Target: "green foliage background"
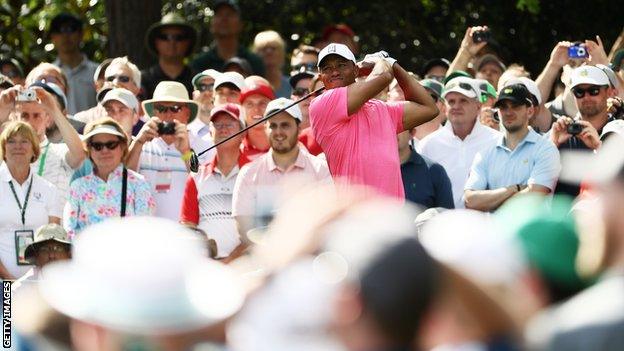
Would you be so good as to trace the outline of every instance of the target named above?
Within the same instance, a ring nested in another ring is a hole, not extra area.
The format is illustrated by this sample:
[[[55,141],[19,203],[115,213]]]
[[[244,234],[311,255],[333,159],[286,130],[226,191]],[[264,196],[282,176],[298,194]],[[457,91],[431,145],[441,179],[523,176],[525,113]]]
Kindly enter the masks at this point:
[[[620,1],[595,0],[590,2],[583,0],[554,0],[550,1],[530,0],[499,1],[493,0],[469,1],[449,0],[379,1],[375,2],[322,0],[309,1],[305,0],[239,0],[246,26],[243,41],[248,45],[256,32],[268,29],[279,31],[287,41],[288,49],[292,49],[302,42],[310,43],[328,23],[345,22],[355,30],[363,53],[384,49],[415,72],[428,58],[441,57],[452,59],[467,26],[482,24],[490,25],[495,42],[494,46],[505,61],[523,63],[535,76],[539,73],[555,43],[560,40],[580,40],[600,35],[608,52],[624,23]],[[62,11],[71,11],[87,21],[84,52],[97,62],[106,57],[107,25],[103,0],[0,0],[0,52],[16,57],[30,67],[43,60],[52,60],[55,55],[45,35],[46,25],[55,14]],[[174,10],[181,13],[200,30],[201,46],[206,47],[211,41],[208,26],[212,13],[208,2],[196,0],[162,1],[164,13]],[[155,0],[130,0],[153,4]],[[141,36],[145,33],[130,33]]]

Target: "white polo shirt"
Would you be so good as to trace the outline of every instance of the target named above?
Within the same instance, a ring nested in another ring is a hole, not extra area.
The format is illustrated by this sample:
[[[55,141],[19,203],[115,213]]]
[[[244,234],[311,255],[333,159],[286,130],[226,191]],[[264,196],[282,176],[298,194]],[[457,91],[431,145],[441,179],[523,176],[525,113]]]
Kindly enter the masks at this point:
[[[31,172],[27,180],[21,185],[14,180],[5,163],[1,163],[0,169],[0,260],[4,266],[14,277],[18,278],[27,272],[32,266],[28,265],[17,265],[15,230],[34,230],[43,225],[48,224],[50,216],[60,218],[63,210],[59,205],[57,190],[53,184]],[[24,226],[21,221],[21,213],[9,184],[12,181],[18,198],[22,207],[31,181],[32,177],[32,187],[26,208]]]
[[[143,175],[147,181],[151,184],[156,203],[156,216],[170,219],[177,222],[179,218],[180,211],[185,185],[189,172],[186,167],[185,163],[181,158],[181,154],[175,147],[174,143],[168,145],[162,138],[158,137],[143,145],[139,163],[139,173]],[[196,137],[189,132],[190,147],[198,153],[210,147],[213,144],[205,139]],[[216,151],[212,150],[199,158],[200,165],[207,163],[215,155]]]
[[[418,153],[429,158],[443,166],[449,176],[451,183],[455,208],[465,208],[463,198],[464,190],[464,186],[469,176],[472,163],[477,153],[485,150],[496,145],[501,135],[501,133],[476,121],[471,133],[463,140],[454,134],[451,123],[447,122],[444,127],[425,137],[418,143],[417,148]]]
[[[38,160],[31,164],[31,170],[51,183],[57,188],[59,204],[60,208],[63,208],[68,199],[69,189],[69,185],[73,170],[69,165],[66,160],[69,150],[66,144],[62,143],[52,143],[46,138],[40,145],[41,150]],[[40,173],[41,168],[43,172]]]

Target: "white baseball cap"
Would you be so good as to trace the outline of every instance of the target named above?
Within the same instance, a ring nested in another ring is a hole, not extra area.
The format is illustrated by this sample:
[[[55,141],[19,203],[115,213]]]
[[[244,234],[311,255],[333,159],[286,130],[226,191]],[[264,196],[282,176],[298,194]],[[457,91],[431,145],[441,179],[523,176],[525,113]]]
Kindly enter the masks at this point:
[[[290,99],[284,98],[279,98],[269,102],[265,111],[265,116],[269,114],[274,111],[282,109],[287,106],[294,103],[294,101]],[[294,118],[300,122],[302,122],[303,119],[301,111],[298,105],[293,105],[284,111],[289,114]]]
[[[337,43],[330,43],[324,48],[320,52],[318,58],[318,67],[320,68],[323,60],[326,56],[331,55],[337,55],[342,57],[355,63],[357,62],[354,55],[351,51],[346,45]]]
[[[126,89],[122,88],[113,88],[106,93],[100,104],[103,105],[108,101],[114,100],[120,102],[137,113],[138,109],[139,103],[137,99],[133,93]]]
[[[222,73],[215,79],[214,87],[215,91],[220,85],[228,83],[232,84],[242,91],[246,86],[245,79],[241,74],[237,72],[230,71]]]
[[[467,77],[460,76],[450,80],[445,84],[442,96],[444,99],[448,93],[455,92],[459,93],[469,98],[473,98],[480,102],[480,89],[475,79]]]
[[[599,68],[594,66],[589,65],[586,65],[575,68],[572,72],[571,77],[571,83],[570,87],[572,88],[581,84],[588,84],[600,86],[606,86],[610,85],[609,79],[606,73]]]
[[[106,124],[101,124],[96,127],[88,133],[82,136],[81,138],[84,142],[85,141],[91,138],[92,136],[100,134],[108,134],[117,136],[128,139],[128,136],[116,129],[114,126]]]
[[[519,84],[524,85],[531,94],[537,99],[538,105],[542,103],[542,99],[541,94],[537,85],[536,82],[526,77],[516,77],[510,79],[505,83],[504,87],[515,84]]]

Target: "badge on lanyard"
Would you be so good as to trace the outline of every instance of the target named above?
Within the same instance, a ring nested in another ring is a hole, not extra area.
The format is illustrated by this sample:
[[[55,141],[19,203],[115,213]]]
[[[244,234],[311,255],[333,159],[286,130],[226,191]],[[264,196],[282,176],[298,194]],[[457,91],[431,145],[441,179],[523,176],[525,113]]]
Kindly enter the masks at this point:
[[[156,191],[159,193],[166,193],[171,189],[172,177],[172,172],[170,171],[158,171],[156,177]]]
[[[25,251],[28,245],[34,242],[34,234],[33,230],[17,230],[14,232],[15,238],[15,245],[16,251],[17,265],[32,265],[25,259]]]

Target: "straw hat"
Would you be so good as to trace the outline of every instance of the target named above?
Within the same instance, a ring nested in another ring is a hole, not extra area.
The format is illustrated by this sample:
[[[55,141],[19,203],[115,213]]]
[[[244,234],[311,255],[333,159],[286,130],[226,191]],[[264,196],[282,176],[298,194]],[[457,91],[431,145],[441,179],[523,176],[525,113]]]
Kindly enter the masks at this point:
[[[179,102],[186,103],[191,110],[191,114],[189,118],[188,123],[194,120],[198,113],[199,105],[194,101],[190,99],[185,86],[181,83],[173,81],[161,81],[155,88],[152,99],[146,100],[142,102],[143,108],[148,116],[154,116],[153,106],[154,102]]]

